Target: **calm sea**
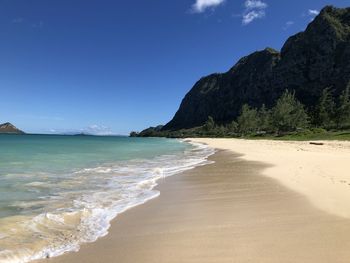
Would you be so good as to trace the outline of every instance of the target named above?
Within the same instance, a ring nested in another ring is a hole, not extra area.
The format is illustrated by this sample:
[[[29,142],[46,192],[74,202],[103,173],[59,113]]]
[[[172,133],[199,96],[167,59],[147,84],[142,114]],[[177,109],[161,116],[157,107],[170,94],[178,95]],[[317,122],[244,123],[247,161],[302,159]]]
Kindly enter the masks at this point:
[[[160,195],[154,188],[158,179],[168,176],[208,163],[207,158],[214,151],[206,146],[172,139],[112,137],[31,135],[16,136],[0,135],[0,262],[27,262],[35,259],[56,256],[68,251],[78,250],[81,243],[94,241],[100,237],[106,235],[112,219],[127,209],[145,202]]]

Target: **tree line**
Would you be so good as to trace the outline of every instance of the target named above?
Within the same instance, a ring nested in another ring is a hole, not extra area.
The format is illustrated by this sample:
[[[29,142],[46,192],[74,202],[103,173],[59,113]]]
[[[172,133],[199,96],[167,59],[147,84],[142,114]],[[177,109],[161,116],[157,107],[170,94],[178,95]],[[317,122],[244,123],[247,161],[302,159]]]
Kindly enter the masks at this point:
[[[308,130],[324,131],[327,130],[344,130],[350,128],[350,82],[338,97],[333,96],[330,88],[325,88],[320,96],[318,102],[311,110],[307,111],[305,106],[297,99],[294,92],[285,91],[272,108],[267,108],[264,104],[259,108],[254,108],[247,104],[242,105],[240,114],[237,119],[228,124],[222,125],[216,123],[214,119],[210,116],[203,126],[190,129],[175,131],[162,131],[160,126],[147,129],[140,133],[132,132],[129,136],[152,137],[173,137],[177,138],[188,137],[231,137],[257,135],[271,135],[278,136],[301,132]]]
[[[277,101],[274,107],[269,109],[263,104],[259,109],[253,108],[247,104],[243,105],[240,114],[236,120],[227,125],[217,125],[212,117],[209,116],[208,120],[202,128],[207,133],[222,135],[229,134],[243,135],[256,134],[284,134],[310,128],[319,128],[327,130],[340,130],[350,128],[350,86],[349,84],[336,100],[328,87],[324,89],[316,106],[309,113],[303,104],[296,99],[295,93],[286,90]]]

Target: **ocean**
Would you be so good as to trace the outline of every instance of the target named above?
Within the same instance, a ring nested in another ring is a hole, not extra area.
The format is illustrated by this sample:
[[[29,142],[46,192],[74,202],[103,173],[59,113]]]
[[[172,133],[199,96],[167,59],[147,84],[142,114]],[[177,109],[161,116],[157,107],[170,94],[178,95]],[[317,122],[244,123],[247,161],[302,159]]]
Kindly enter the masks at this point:
[[[117,137],[33,135],[0,135],[0,262],[27,262],[37,259],[57,256],[69,251],[77,251],[82,243],[91,242],[107,234],[112,219],[129,208],[139,205],[159,195],[158,191],[154,189],[158,180],[208,163],[207,158],[214,153],[213,149],[201,144],[192,144],[181,140],[157,138],[139,138]]]

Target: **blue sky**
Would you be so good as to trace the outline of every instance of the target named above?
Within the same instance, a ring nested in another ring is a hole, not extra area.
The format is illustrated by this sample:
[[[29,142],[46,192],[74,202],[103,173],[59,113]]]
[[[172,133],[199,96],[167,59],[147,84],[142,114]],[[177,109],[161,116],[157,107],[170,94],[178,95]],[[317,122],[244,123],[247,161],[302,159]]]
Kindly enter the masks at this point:
[[[172,118],[183,97],[200,77],[215,72],[223,72],[229,69],[240,57],[269,46],[279,50],[287,37],[304,29],[322,7],[329,4],[341,7],[350,6],[348,0],[296,0],[292,1],[270,0],[153,0],[116,1],[111,0],[0,0],[0,122],[10,121],[27,132],[44,132],[87,131],[101,134],[106,133],[126,134],[132,130],[139,130],[152,125],[164,124]]]

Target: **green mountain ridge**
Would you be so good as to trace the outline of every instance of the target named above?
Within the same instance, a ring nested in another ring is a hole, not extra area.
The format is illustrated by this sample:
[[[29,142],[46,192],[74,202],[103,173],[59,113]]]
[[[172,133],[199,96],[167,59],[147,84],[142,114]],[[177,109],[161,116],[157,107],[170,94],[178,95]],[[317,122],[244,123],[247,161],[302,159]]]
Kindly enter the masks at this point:
[[[237,119],[244,104],[248,104],[255,108],[259,108],[264,104],[270,109],[285,90],[293,91],[296,97],[305,107],[308,112],[312,112],[320,98],[324,89],[328,88],[331,94],[338,98],[350,81],[350,8],[336,8],[332,6],[326,6],[320,13],[308,26],[305,31],[290,37],[283,46],[280,52],[270,48],[255,52],[241,59],[226,73],[217,73],[201,78],[186,95],[181,103],[180,107],[171,121],[162,127],[162,131],[175,131],[183,129],[189,129],[204,125],[210,115],[218,124],[227,124]]]

